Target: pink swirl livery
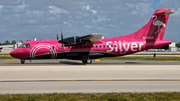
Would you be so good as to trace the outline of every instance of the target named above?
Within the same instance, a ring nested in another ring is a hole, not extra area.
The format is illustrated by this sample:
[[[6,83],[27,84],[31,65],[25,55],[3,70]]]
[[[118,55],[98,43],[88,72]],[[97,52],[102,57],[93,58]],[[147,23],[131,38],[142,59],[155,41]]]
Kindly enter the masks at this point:
[[[62,32],[61,35],[61,40],[57,39],[58,40],[41,40],[29,41],[25,42],[19,47],[11,52],[10,55],[13,57],[20,59],[22,64],[24,64],[25,60],[42,59],[67,59],[78,60],[82,60],[83,63],[92,63],[92,59],[95,59],[103,57],[108,57],[121,56],[130,54],[153,48],[164,46],[169,44],[172,42],[169,40],[163,40],[164,35],[167,24],[169,17],[170,14],[172,14],[171,9],[163,8],[155,11],[150,20],[150,21],[137,31],[131,34],[126,35],[108,39],[102,39],[100,38],[104,35],[102,34],[92,34],[84,36],[77,36],[65,38],[63,38]]]

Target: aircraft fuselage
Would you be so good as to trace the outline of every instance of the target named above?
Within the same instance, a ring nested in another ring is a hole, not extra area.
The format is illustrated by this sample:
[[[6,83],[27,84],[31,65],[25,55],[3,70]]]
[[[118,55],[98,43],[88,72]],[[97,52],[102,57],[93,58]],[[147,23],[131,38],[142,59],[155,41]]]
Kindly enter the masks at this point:
[[[171,43],[171,41],[161,40],[152,41],[148,42],[147,40],[143,40],[125,39],[100,39],[95,43],[91,43],[83,45],[71,46],[65,46],[60,43],[57,42],[57,40],[52,40],[32,41],[28,41],[22,44],[29,44],[29,47],[20,47],[11,52],[11,56],[15,57],[16,58],[23,59],[21,58],[28,59],[60,59],[64,58],[73,59],[81,60],[83,55],[88,55],[89,57],[93,57],[93,59],[99,58],[101,57],[116,56],[120,56],[129,54],[133,53],[138,52],[152,48],[163,46]]]

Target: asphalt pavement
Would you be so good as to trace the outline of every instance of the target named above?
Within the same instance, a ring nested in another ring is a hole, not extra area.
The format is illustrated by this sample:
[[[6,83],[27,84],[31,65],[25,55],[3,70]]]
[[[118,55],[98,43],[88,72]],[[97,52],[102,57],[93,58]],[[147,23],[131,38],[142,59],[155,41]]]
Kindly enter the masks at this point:
[[[156,61],[134,60],[109,60],[95,61],[91,64],[84,64],[80,61],[66,60],[65,59],[61,60],[60,59],[56,60],[35,60],[31,62],[27,60],[25,64],[20,64],[20,60],[10,59],[0,59],[0,94],[16,94],[18,93],[25,94],[34,93],[32,94],[41,93],[51,93],[55,92],[60,93],[105,93],[118,92],[116,93],[125,92],[175,92],[173,91],[180,92],[180,61]]]

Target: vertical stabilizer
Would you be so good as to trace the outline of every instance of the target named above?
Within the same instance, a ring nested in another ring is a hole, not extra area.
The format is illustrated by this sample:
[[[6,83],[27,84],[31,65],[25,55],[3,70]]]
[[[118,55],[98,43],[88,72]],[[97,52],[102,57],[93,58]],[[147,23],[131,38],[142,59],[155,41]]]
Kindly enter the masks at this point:
[[[140,29],[137,31],[131,34],[123,36],[117,37],[118,38],[122,38],[135,39],[139,39],[154,40],[162,40],[164,36],[165,31],[169,17],[169,15],[173,13],[172,11],[171,13],[171,9],[161,8],[163,9],[159,9],[155,11],[151,18],[149,22]]]

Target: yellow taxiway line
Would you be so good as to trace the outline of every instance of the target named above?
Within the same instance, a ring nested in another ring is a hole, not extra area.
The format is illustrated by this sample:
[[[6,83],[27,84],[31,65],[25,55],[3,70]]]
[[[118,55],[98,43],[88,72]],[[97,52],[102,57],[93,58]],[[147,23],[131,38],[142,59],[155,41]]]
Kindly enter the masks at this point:
[[[101,61],[101,59],[96,59],[93,61]]]
[[[10,59],[8,60],[4,60],[7,61],[15,61],[19,59]]]
[[[166,61],[171,62],[176,62],[171,60],[166,60]]]

